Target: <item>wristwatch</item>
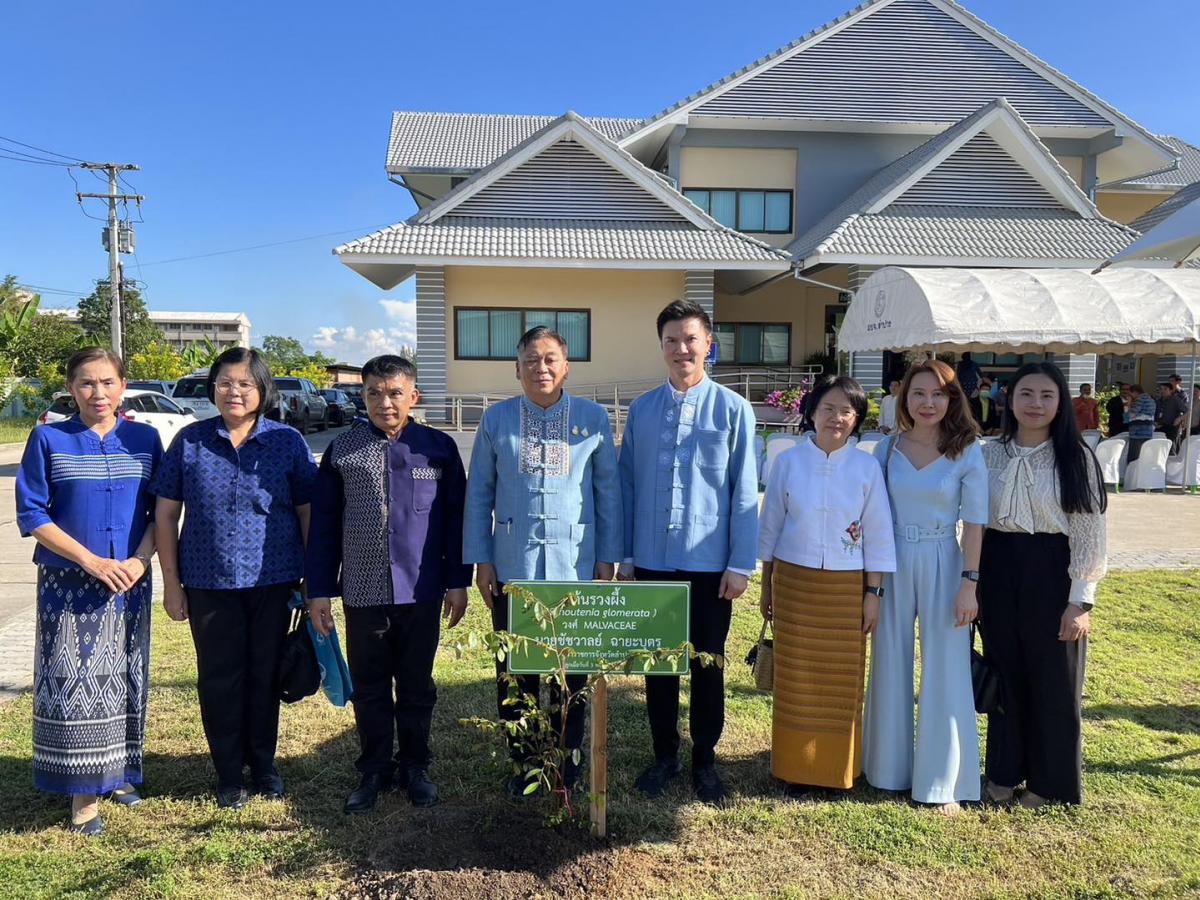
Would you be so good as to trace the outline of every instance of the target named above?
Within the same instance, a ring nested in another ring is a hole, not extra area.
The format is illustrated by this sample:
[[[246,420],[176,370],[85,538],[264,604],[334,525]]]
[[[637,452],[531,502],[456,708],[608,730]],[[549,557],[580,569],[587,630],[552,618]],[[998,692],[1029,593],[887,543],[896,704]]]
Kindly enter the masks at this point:
[[[881,599],[884,597],[884,590],[882,587],[866,586],[863,592],[872,594]]]
[[[980,574],[978,570],[963,570],[961,573],[961,577],[975,583],[980,582]]]
[[[1087,613],[1091,611],[1095,605],[1093,601],[1088,601],[1084,600],[1076,604],[1083,612]]]
[[[135,554],[134,558],[142,562],[145,569],[150,570],[151,554]]]

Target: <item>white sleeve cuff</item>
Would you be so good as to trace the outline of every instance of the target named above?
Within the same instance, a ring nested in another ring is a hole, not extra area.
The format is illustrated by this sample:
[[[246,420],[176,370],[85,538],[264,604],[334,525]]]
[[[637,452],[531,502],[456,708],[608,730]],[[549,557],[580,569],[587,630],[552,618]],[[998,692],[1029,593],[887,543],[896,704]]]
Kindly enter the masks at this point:
[[[1071,605],[1082,607],[1085,603],[1094,605],[1097,583],[1084,581],[1080,579],[1072,579],[1071,589],[1068,601]]]
[[[742,576],[747,578],[751,577],[753,573],[749,571],[743,569],[732,567],[727,567],[726,571],[734,573]]]

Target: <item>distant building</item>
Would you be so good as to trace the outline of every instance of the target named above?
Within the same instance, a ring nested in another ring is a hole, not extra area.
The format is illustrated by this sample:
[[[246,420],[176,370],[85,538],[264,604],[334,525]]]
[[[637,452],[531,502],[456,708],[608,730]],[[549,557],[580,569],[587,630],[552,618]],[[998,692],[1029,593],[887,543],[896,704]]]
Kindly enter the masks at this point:
[[[334,363],[325,367],[333,383],[350,384],[362,384],[361,367],[343,363]]]
[[[161,329],[168,344],[178,351],[192,345],[204,343],[205,338],[220,347],[238,346],[249,347],[251,342],[251,322],[244,313],[229,312],[161,311],[149,310],[149,318]],[[78,309],[41,309],[43,313],[61,314],[74,321],[78,319]]]

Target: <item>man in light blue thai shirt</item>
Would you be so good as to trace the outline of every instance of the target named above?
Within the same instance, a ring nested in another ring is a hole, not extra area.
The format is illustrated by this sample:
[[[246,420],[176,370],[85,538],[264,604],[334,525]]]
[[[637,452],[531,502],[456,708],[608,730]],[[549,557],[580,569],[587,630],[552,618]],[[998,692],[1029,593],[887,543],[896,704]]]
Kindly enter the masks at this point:
[[[595,402],[567,394],[563,387],[569,373],[568,344],[558,332],[537,326],[524,334],[517,347],[516,374],[524,393],[487,408],[478,427],[470,463],[464,524],[464,560],[477,564],[476,583],[490,611],[495,630],[508,628],[508,606],[503,586],[513,580],[579,581],[612,579],[623,550],[621,496],[613,437],[607,412]],[[568,751],[581,747],[584,722],[583,702],[571,702],[564,733]],[[522,709],[504,703],[508,693],[503,664],[497,664],[497,701],[501,720],[517,719]],[[539,696],[539,677],[519,676],[517,682],[521,695]],[[578,782],[578,767],[569,759],[563,773],[568,789]],[[509,792],[520,797],[526,786],[523,773],[510,779]],[[530,751],[518,742],[509,742],[514,761],[520,764]],[[586,675],[568,676],[568,691],[574,693],[584,686]],[[560,706],[557,692],[551,691],[550,708]]]
[[[625,521],[625,551],[620,578],[691,583],[690,639],[697,651],[724,655],[734,601],[744,593],[755,566],[758,504],[757,472],[753,449],[755,418],[748,400],[706,377],[703,365],[713,335],[709,315],[694,302],[674,301],[658,315],[657,326],[669,382],[639,397],[630,405],[619,461]],[[693,743],[692,777],[698,799],[715,804],[726,795],[715,765],[715,748],[724,725],[724,681],[721,667],[692,665],[691,676],[690,729]],[[657,675],[646,678],[646,700],[656,761],[637,778],[636,785],[646,796],[658,797],[682,770],[678,757],[679,677]]]

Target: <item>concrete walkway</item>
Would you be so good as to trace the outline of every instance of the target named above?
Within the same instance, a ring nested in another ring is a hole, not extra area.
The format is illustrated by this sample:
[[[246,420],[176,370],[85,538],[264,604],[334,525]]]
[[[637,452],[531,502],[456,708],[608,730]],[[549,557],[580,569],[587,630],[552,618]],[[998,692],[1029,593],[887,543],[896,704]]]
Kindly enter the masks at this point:
[[[1110,570],[1177,569],[1200,567],[1200,495],[1171,494],[1111,494],[1108,518],[1109,564]],[[34,600],[37,568],[31,563],[34,541],[20,538],[15,521],[14,481],[22,447],[15,445],[0,446],[0,702],[31,686],[35,631]],[[310,435],[308,439],[318,457],[337,432],[328,432]],[[462,439],[464,458],[468,458],[473,433],[453,434]],[[161,576],[155,559],[154,572],[156,600],[161,597]]]

